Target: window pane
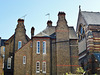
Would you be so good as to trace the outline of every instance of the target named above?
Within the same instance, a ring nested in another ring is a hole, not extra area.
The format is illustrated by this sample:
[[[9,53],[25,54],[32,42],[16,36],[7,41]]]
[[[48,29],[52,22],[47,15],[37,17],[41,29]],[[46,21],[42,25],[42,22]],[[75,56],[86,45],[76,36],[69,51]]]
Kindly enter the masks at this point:
[[[40,41],[37,41],[37,54],[41,53],[40,52]]]
[[[23,56],[23,64],[26,64],[26,56]]]
[[[44,73],[46,73],[46,62],[43,62],[42,67],[43,74]]]
[[[46,41],[43,41],[43,54],[46,54]]]
[[[3,49],[4,53],[5,51],[5,46]]]
[[[38,60],[36,63],[36,73],[40,73],[40,62]]]
[[[20,41],[18,41],[18,49],[20,49],[22,45],[22,42]]]
[[[7,69],[11,69],[11,58],[8,58],[7,65]]]
[[[81,31],[80,31],[82,35],[83,32],[83,28],[81,26]]]

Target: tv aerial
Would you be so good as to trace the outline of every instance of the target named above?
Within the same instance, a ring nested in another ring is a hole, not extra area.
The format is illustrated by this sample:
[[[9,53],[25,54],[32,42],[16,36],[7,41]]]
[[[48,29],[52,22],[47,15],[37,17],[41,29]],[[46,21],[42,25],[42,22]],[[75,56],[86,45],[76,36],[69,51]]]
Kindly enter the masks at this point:
[[[25,15],[20,18],[23,18],[25,21],[25,17],[28,15],[26,13]]]

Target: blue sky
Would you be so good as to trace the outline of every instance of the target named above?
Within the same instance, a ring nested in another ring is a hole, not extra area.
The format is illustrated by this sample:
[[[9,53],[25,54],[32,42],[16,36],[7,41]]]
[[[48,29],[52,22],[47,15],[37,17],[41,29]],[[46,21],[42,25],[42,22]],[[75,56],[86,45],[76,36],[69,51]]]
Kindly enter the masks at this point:
[[[58,19],[58,16],[57,15],[59,11],[64,11],[66,14],[66,18],[69,26],[74,26],[75,30],[76,28],[78,15],[79,9],[79,5],[81,5],[81,10],[84,11],[89,11],[100,12],[100,0],[0,0],[0,37],[2,37],[2,39],[7,39],[12,35],[14,34],[17,23],[18,18],[20,18],[25,15],[27,14],[27,16],[25,18],[25,22],[24,22],[26,30],[26,34],[30,37],[30,31],[32,26],[36,27],[35,28],[35,34],[39,33],[41,31],[46,28],[46,24],[48,20],[48,16],[44,16],[48,13],[50,13],[50,20],[52,20],[53,24],[53,26],[56,26],[56,23]]]

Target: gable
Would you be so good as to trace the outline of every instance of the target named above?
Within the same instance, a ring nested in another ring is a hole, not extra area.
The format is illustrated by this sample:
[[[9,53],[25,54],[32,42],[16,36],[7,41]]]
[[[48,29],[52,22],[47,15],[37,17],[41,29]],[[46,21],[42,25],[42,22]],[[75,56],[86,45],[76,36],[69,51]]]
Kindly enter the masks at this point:
[[[82,11],[79,11],[77,23],[76,31],[77,33],[81,24],[86,25],[87,25],[87,22],[84,18],[81,12]]]
[[[16,34],[14,34],[6,41],[5,42],[5,43],[9,43],[10,41],[14,39],[14,35]]]

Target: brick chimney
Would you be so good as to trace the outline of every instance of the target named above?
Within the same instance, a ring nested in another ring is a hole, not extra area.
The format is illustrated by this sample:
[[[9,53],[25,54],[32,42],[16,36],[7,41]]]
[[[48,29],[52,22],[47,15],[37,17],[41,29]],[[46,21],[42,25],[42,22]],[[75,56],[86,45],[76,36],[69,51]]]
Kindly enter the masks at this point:
[[[20,23],[24,24],[24,19],[20,19],[19,17],[18,21],[18,25]]]
[[[33,26],[31,29],[31,39],[34,35],[35,29]]]
[[[58,20],[64,20],[65,19],[65,15],[67,15],[63,12],[59,12],[58,15]]]
[[[53,21],[49,20],[47,22],[47,27],[51,27],[52,26],[52,22]]]
[[[17,26],[15,30],[16,33],[20,34],[23,33],[21,34],[26,34],[26,30],[24,24],[24,19],[18,19],[17,22],[18,22]]]

